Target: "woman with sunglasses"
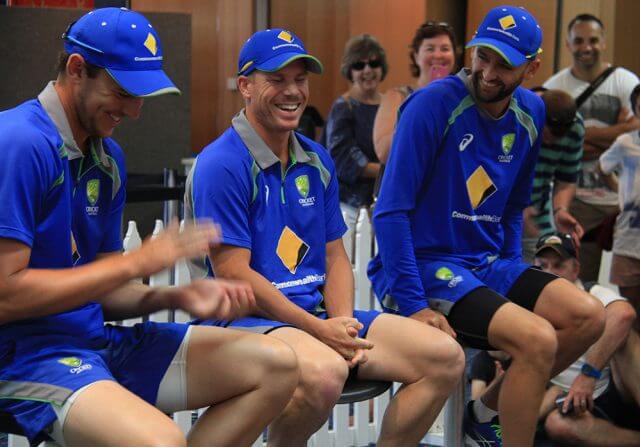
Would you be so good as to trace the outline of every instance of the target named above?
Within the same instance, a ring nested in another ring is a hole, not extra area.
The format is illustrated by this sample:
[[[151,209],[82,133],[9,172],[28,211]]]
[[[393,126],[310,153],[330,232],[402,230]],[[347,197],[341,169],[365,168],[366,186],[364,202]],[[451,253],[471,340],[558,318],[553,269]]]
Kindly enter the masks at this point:
[[[388,69],[385,53],[378,41],[372,35],[364,34],[353,37],[347,42],[341,64],[341,73],[351,84],[350,89],[335,101],[330,111],[322,141],[329,151],[335,163],[339,181],[341,208],[346,216],[346,223],[353,231],[359,208],[372,204],[374,183],[379,171],[380,164],[373,147],[373,124],[381,98],[378,88],[379,84],[385,77]]]
[[[378,158],[382,163],[386,163],[391,146],[392,138],[397,118],[398,109],[402,103],[414,90],[424,87],[432,81],[447,76],[455,70],[457,49],[455,36],[452,28],[448,23],[428,21],[418,28],[409,47],[410,68],[412,76],[416,79],[414,84],[391,89],[384,94],[374,123],[373,134],[374,147]]]

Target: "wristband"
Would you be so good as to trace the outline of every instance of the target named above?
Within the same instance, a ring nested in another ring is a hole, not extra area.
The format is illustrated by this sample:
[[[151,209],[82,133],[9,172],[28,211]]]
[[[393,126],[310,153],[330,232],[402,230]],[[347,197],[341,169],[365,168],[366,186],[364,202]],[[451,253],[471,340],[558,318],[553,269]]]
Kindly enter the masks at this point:
[[[585,375],[585,376],[597,379],[597,380],[601,378],[602,374],[602,371],[596,368],[592,365],[586,362],[582,365],[581,370],[581,374]]]

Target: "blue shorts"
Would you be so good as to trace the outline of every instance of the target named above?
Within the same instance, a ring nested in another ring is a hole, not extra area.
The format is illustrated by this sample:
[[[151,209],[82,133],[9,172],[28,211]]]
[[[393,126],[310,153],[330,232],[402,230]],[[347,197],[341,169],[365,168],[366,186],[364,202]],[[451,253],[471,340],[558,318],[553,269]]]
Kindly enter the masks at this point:
[[[479,287],[487,287],[502,295],[506,295],[519,277],[532,266],[523,262],[504,259],[497,259],[484,268],[476,269],[469,269],[448,261],[435,261],[417,264],[428,303],[430,307],[447,315],[455,303]],[[386,311],[397,313],[398,308],[396,303],[388,293],[388,288],[385,283],[384,272],[381,266],[370,264],[369,274],[374,285],[374,290],[381,304]]]
[[[159,385],[186,334],[188,326],[183,324],[147,322],[130,327],[105,325],[103,338],[91,341],[64,335],[30,336],[3,343],[0,347],[0,413],[12,423],[14,429],[28,438],[33,445],[48,439],[47,431],[56,418],[52,405],[60,407],[78,389],[100,380],[111,380],[117,382],[152,405],[156,402]]]
[[[295,327],[288,323],[277,321],[255,316],[251,316],[231,321],[213,320],[197,320],[193,323],[198,324],[227,327],[242,330],[247,330],[261,334],[266,334],[278,328],[285,327]],[[353,315],[358,321],[362,323],[364,327],[359,331],[358,336],[362,338],[366,337],[371,324],[376,317],[380,315],[380,312],[374,310],[366,311],[355,310]],[[315,316],[322,319],[327,319],[327,312],[310,312]]]

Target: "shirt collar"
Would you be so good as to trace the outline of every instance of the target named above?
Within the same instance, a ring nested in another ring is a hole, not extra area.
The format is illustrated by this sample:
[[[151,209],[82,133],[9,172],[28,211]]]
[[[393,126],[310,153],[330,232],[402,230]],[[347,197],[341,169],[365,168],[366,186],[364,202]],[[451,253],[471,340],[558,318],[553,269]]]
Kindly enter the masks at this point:
[[[238,134],[252,155],[259,167],[264,170],[276,163],[280,161],[279,159],[256,132],[249,122],[243,108],[232,120],[232,126]],[[291,132],[289,142],[289,151],[297,162],[309,162],[310,158],[303,149],[295,133]]]
[[[58,131],[62,137],[66,152],[70,160],[83,157],[84,155],[77,144],[73,136],[70,125],[65,112],[58,95],[54,87],[54,81],[50,81],[38,96],[38,100],[50,118],[54,123]],[[90,146],[92,154],[105,168],[110,168],[111,164],[104,150],[101,138],[96,137],[92,137]]]

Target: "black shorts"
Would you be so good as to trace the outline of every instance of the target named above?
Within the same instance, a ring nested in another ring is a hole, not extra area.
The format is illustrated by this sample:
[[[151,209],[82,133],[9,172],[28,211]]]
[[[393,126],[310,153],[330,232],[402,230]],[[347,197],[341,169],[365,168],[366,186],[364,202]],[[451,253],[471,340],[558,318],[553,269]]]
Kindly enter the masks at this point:
[[[473,348],[487,350],[497,349],[490,345],[488,339],[488,330],[490,322],[499,308],[505,303],[512,302],[532,312],[536,303],[545,286],[559,277],[534,267],[531,267],[523,272],[504,296],[487,287],[481,287],[474,290],[463,297],[453,306],[448,316],[448,322],[458,335],[458,339],[464,344]]]

